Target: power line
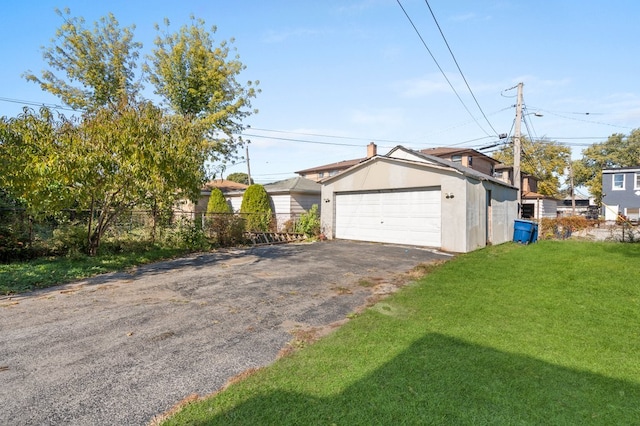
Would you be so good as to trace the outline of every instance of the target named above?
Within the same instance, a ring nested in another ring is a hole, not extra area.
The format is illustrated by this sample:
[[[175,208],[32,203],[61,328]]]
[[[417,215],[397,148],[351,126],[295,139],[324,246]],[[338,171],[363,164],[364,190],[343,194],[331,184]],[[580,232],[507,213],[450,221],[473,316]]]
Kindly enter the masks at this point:
[[[582,119],[573,117],[569,117],[562,114],[585,115],[591,115],[591,113],[560,113],[543,109],[537,109],[543,111],[552,115],[569,120],[584,122],[593,124],[604,125],[612,127],[627,129],[632,129],[632,127],[626,126],[616,125],[614,124],[597,121]]]
[[[17,99],[2,97],[0,97],[0,101],[19,104],[32,106],[43,107],[47,107],[57,109],[65,110],[75,112],[80,112],[71,108],[55,104],[49,103],[40,102],[40,103],[36,102]]]
[[[278,130],[250,127],[251,130],[255,130],[267,132],[280,133],[308,136],[328,138],[350,140],[372,141],[394,143],[400,144],[407,143],[413,143],[409,141],[403,141],[380,139],[376,138],[354,137],[343,136],[312,133],[298,132]]]
[[[294,142],[314,144],[327,145],[340,146],[361,147],[361,144],[351,144],[343,143],[327,142],[315,141],[299,139],[278,137],[270,136],[266,136],[255,134],[243,133],[243,135],[251,137],[256,137],[275,140],[289,141]]]
[[[495,135],[499,134],[492,125],[484,112],[471,88],[464,74],[461,69],[455,56],[440,26],[430,5],[428,0],[424,0],[442,37],[446,46],[449,51],[458,70],[463,79],[468,90],[476,104],[490,128],[494,131]]]
[[[397,0],[398,5],[399,5],[416,33],[427,51],[443,76],[456,96],[467,112],[473,119],[481,130],[488,136],[491,136],[480,124],[477,120],[473,115],[460,96],[449,79],[444,71],[427,45],[424,39],[411,18],[399,0]]]

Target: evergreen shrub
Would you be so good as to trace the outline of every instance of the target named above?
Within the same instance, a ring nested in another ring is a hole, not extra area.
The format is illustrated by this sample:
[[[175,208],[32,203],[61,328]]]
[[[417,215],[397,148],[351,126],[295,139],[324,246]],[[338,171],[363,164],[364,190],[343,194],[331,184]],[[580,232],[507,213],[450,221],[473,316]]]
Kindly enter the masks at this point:
[[[250,232],[265,232],[269,230],[272,217],[272,211],[270,206],[269,197],[263,186],[259,184],[253,184],[248,187],[244,193],[240,211],[246,222],[245,229]]]

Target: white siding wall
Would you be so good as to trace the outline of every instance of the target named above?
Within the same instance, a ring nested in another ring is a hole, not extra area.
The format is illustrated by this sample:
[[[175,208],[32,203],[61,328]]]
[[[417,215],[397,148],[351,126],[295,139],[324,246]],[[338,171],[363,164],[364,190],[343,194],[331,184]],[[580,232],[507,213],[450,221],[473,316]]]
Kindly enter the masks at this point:
[[[499,244],[513,240],[514,221],[517,215],[517,208],[516,191],[499,185],[486,182],[485,185],[491,190],[492,198],[492,205],[491,209],[492,215],[491,220],[492,224],[491,229],[492,233],[491,238],[491,244]]]
[[[239,212],[241,207],[242,203],[243,194],[231,194],[233,195],[229,195],[225,196],[227,203],[231,206],[232,212]]]
[[[271,203],[272,211],[276,218],[277,224],[277,229],[282,231],[287,221],[291,220],[291,196],[288,194],[283,194],[281,195],[271,195],[270,198]]]
[[[330,203],[323,203],[321,214],[322,230],[327,238],[335,238],[335,204],[336,194],[357,191],[386,190],[398,190],[404,188],[439,187],[441,191],[441,249],[453,252],[468,252],[487,245],[487,189],[491,190],[492,200],[492,232],[490,239],[493,245],[512,240],[513,224],[517,209],[515,189],[487,181],[479,181],[464,176],[455,170],[437,166],[427,167],[410,163],[401,163],[382,157],[378,157],[353,170],[345,172],[338,177],[323,184],[321,199],[329,199]]]
[[[308,212],[314,204],[318,205],[319,211],[321,210],[321,202],[320,193],[315,195],[307,194],[292,194],[291,205],[291,210],[292,214],[298,216],[303,213]]]
[[[546,218],[557,218],[557,200],[544,199],[540,201],[541,213],[541,217]]]
[[[526,200],[523,204],[533,204],[533,218],[537,219],[540,218],[556,218],[558,210],[556,200],[540,198],[535,200]]]

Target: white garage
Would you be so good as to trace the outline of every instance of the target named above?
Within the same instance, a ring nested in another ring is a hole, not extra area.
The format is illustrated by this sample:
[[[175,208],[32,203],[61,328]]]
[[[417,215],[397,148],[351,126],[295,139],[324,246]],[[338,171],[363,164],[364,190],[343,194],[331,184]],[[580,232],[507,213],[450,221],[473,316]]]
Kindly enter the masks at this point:
[[[468,252],[490,244],[499,244],[511,240],[513,236],[513,225],[517,212],[517,192],[515,188],[493,177],[450,161],[397,146],[386,155],[371,157],[339,174],[322,180],[322,200],[321,223],[323,233],[329,240],[334,238],[431,247],[453,252]]]
[[[338,193],[335,197],[335,213],[336,219],[335,238],[426,246],[441,247],[441,193],[439,188],[414,188],[414,189],[344,193]]]

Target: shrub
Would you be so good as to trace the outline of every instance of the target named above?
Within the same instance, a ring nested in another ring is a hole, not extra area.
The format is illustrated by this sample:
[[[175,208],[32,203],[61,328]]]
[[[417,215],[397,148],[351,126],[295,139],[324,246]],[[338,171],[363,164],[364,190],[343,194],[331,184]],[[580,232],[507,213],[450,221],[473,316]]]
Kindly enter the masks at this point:
[[[247,231],[260,231],[264,232],[269,230],[271,221],[272,211],[270,206],[269,197],[263,186],[258,184],[253,184],[248,187],[244,193],[240,211],[245,219]]]
[[[229,247],[244,243],[244,237],[245,221],[241,216],[227,213],[228,214],[215,214],[208,217],[207,224],[207,228],[209,236],[214,239],[219,246],[224,247]]]
[[[597,221],[587,219],[583,216],[570,216],[566,217],[561,217],[550,219],[543,217],[541,227],[539,230],[539,239],[549,239],[558,238],[563,239],[569,237],[574,232],[588,228],[594,225]]]
[[[63,224],[53,230],[53,234],[49,244],[51,251],[56,254],[61,255],[83,253],[87,251],[87,229],[86,225],[79,223],[66,223],[68,224]]]
[[[218,213],[230,213],[232,212],[231,208],[227,202],[222,191],[218,188],[212,188],[211,192],[207,206],[207,214]]]
[[[321,227],[320,222],[318,211],[318,204],[313,204],[310,210],[302,214],[299,218],[295,228],[296,232],[305,234],[305,236],[310,237],[315,237],[319,235]]]
[[[177,248],[192,250],[207,250],[211,247],[199,220],[194,221],[186,218],[181,218],[176,224],[175,229],[167,237],[167,243]]]

